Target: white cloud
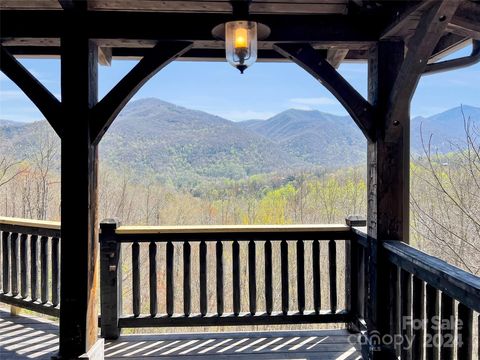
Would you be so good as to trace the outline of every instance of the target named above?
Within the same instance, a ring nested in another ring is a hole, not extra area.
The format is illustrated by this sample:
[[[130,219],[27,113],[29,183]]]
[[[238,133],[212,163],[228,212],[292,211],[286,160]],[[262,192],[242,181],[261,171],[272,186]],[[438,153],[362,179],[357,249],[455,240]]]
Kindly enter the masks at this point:
[[[306,105],[306,106],[319,105],[337,105],[337,101],[335,99],[327,97],[311,97],[307,98],[293,98],[289,99],[289,101],[295,104]]]
[[[26,98],[26,94],[25,96],[22,91],[16,90],[0,90],[0,101],[6,101],[17,100],[21,100]]]

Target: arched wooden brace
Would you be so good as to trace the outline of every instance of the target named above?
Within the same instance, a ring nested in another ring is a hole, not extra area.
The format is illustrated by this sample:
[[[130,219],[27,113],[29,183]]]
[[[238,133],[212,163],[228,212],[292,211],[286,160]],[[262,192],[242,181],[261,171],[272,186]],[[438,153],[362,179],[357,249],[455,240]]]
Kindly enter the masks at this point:
[[[60,136],[62,131],[61,122],[61,102],[44,86],[19,62],[9,53],[5,47],[0,45],[0,70],[13,81],[38,108],[46,118],[56,133]]]
[[[193,42],[177,41],[172,41],[168,42],[160,42],[148,52],[130,72],[118,82],[118,84],[99,102],[92,108],[92,112],[91,137],[94,144],[98,144],[101,139],[118,114],[139,89],[152,77],[159,71],[178,57],[182,55],[192,47]]]
[[[314,48],[309,44],[278,43],[273,46],[275,50],[284,56],[290,59],[309,73],[328,89],[339,101],[345,108],[368,140],[373,140],[374,136],[373,109],[370,103],[361,96],[335,69],[326,59],[316,52]]]
[[[414,94],[420,78],[425,71],[429,59],[432,53],[440,39],[444,34],[448,24],[452,19],[460,3],[460,0],[445,0],[433,2],[429,10],[422,18],[418,25],[412,38],[409,42],[408,52],[396,78],[395,82],[390,94],[386,119],[385,128],[398,125],[398,118],[402,116],[402,112],[407,111],[409,112],[411,100]]]

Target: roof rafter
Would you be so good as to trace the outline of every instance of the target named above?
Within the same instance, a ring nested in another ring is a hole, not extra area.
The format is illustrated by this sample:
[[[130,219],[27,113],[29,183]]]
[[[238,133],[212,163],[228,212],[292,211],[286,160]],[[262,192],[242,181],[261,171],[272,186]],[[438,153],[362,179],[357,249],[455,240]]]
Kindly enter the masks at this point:
[[[463,35],[469,36],[477,40],[480,40],[480,3],[476,2],[469,1],[465,1],[460,5],[450,23],[448,28],[453,32]]]
[[[410,24],[412,21],[412,16],[414,16],[429,6],[433,3],[439,0],[425,0],[412,5],[408,5],[403,11],[397,11],[392,21],[383,32],[380,37],[381,40],[398,37],[401,37],[409,30]]]

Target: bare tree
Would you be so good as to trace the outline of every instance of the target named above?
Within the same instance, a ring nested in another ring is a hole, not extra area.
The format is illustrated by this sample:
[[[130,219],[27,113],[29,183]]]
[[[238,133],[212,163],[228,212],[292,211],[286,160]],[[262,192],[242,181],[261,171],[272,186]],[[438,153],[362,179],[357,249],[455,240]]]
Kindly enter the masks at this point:
[[[435,151],[432,144],[433,135],[429,136],[428,141],[422,137],[424,157],[415,162],[412,168],[412,184],[411,201],[413,216],[413,237],[418,246],[475,274],[480,273],[480,140],[480,130],[477,123],[465,116],[462,111],[465,134],[464,140],[459,143],[451,143],[451,154],[442,154]]]

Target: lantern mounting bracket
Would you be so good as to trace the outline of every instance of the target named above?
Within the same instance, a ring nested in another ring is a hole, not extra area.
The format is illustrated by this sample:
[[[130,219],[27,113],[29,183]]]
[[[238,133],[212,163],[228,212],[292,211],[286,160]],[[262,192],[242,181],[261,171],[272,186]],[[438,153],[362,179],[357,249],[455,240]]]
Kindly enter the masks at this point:
[[[244,20],[249,19],[249,9],[251,2],[251,0],[233,0],[235,1],[230,1],[232,8],[233,21],[234,20]]]
[[[249,8],[252,0],[231,0],[232,10],[232,21],[241,20],[249,20],[250,18]],[[271,29],[266,25],[261,23],[257,23],[257,39],[262,40],[266,39],[270,35]],[[223,23],[216,26],[212,29],[212,34],[215,39],[220,40],[225,40],[225,24]]]

